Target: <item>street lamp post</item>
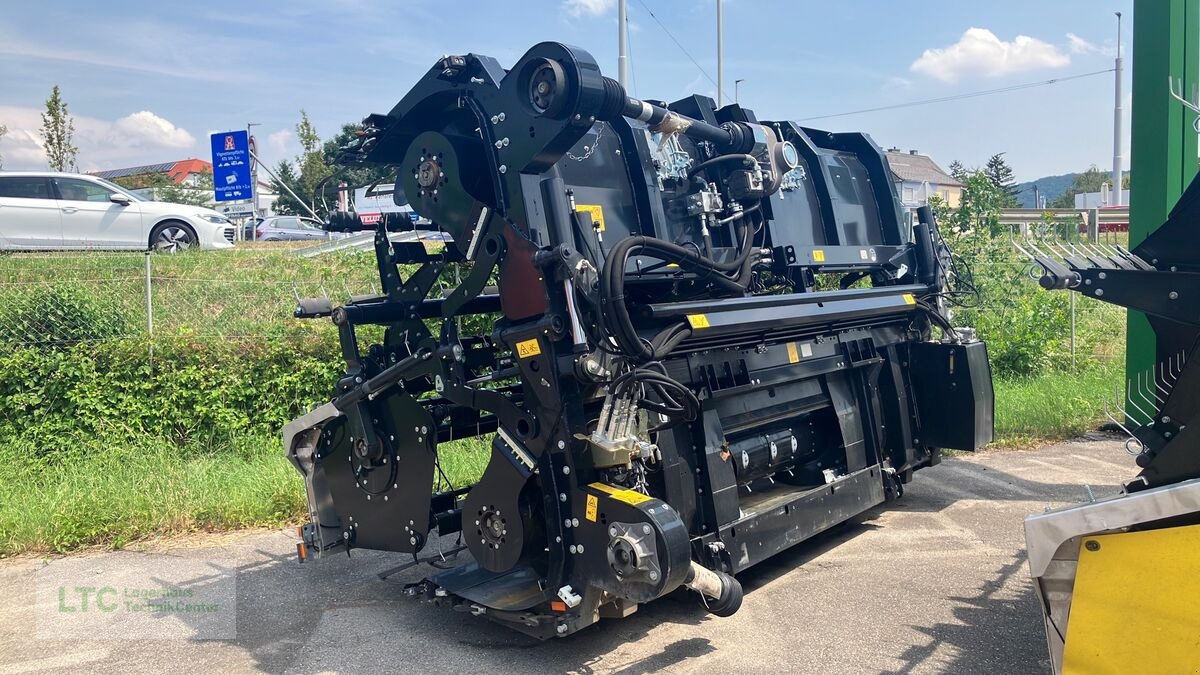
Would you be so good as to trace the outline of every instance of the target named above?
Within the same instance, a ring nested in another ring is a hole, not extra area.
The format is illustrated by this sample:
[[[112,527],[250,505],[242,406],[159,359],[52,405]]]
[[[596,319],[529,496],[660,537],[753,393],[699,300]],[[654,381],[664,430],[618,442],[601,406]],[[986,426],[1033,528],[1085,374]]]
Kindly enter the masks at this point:
[[[258,199],[258,190],[257,169],[258,161],[255,155],[251,159],[251,222],[259,216]],[[247,142],[250,143],[252,137],[251,132],[252,126],[261,126],[261,123],[248,123],[246,124],[248,138]],[[252,227],[252,239],[255,238],[255,231]],[[245,230],[239,226],[239,230]]]
[[[1108,205],[1117,206],[1122,205],[1123,161],[1122,153],[1123,147],[1123,81],[1123,60],[1121,52],[1121,12],[1114,12],[1117,19],[1117,51],[1114,66],[1115,75],[1114,138],[1113,161],[1111,180],[1112,184],[1111,197]]]
[[[717,96],[719,108],[724,106],[724,94],[723,87],[724,81],[723,58],[723,15],[722,0],[717,0],[716,5],[717,21]]]

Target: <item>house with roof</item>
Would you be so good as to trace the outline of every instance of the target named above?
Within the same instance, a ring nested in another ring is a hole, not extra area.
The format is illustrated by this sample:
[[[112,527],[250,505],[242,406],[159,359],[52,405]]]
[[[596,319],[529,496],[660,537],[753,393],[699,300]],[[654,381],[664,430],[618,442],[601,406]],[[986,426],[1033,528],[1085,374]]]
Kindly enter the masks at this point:
[[[936,196],[948,205],[957,208],[960,204],[964,185],[946,172],[929,156],[921,154],[916,150],[902,151],[896,148],[886,150],[886,157],[897,186],[897,193],[905,209],[913,209],[926,205],[931,197]]]
[[[151,199],[158,198],[150,176],[162,176],[176,186],[197,191],[204,190],[207,195],[212,195],[211,178],[213,168],[210,162],[193,157],[185,160],[90,172],[95,176],[111,181],[120,179],[122,184],[130,187],[135,194]],[[255,210],[246,202],[216,203],[210,197],[208,206],[217,210],[236,222],[252,216]],[[271,183],[260,180],[257,187],[257,200],[258,216],[274,215],[273,206],[278,197]],[[207,185],[203,182],[205,178],[209,178]]]
[[[213,171],[211,163],[199,159],[191,158],[178,161],[98,171],[91,172],[92,175],[111,181],[115,179],[142,176],[163,175],[175,185],[185,187],[191,187],[196,186],[204,175],[211,175]]]

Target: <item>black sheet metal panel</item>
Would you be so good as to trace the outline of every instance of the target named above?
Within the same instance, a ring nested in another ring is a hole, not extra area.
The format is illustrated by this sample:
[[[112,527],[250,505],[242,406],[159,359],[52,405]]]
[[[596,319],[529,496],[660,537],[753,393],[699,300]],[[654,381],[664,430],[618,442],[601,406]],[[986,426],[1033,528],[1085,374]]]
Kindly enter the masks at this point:
[[[910,351],[912,381],[920,421],[919,442],[927,446],[970,451],[978,450],[991,441],[994,433],[994,396],[985,343],[977,342],[963,344],[930,342],[911,344]]]
[[[355,440],[346,419],[338,419],[326,428],[322,441],[320,457],[331,496],[341,520],[343,536],[350,546],[410,553],[418,551],[424,546],[429,529],[436,440],[430,432],[437,432],[431,416],[411,396],[394,392],[372,402],[372,414],[381,421],[375,429],[382,435],[385,455],[377,460],[359,457],[354,451]]]
[[[734,572],[740,572],[780,552],[850,519],[883,502],[885,495],[880,466],[874,465],[838,479],[831,483],[806,490],[776,490],[753,495],[743,500],[742,517],[721,527],[719,536],[729,553]]]
[[[543,574],[531,566],[523,565],[499,573],[487,570],[472,560],[461,566],[431,576],[433,582],[448,592],[485,607],[503,611],[516,611],[525,610],[547,601],[553,596],[553,591],[542,584]]]

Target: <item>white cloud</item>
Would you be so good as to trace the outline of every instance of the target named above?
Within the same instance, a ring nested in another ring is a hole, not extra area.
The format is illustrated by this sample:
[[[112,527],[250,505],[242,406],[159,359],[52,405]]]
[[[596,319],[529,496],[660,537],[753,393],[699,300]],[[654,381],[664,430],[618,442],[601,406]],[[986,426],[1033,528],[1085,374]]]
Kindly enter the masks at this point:
[[[268,134],[264,144],[260,145],[260,156],[263,163],[273,168],[280,160],[289,159],[300,153],[300,148],[294,132],[290,129],[284,128]]]
[[[1029,36],[1018,35],[1011,41],[1003,41],[988,29],[971,27],[967,30],[956,43],[944,48],[933,48],[925,50],[919,58],[911,64],[910,70],[947,82],[956,82],[965,77],[972,76],[994,77],[1043,69],[1062,68],[1070,63],[1070,57],[1056,46]]]
[[[198,154],[197,142],[192,134],[150,111],[139,111],[113,121],[73,115],[75,130],[73,142],[79,149],[78,160],[80,169],[85,171],[178,160]],[[40,135],[42,122],[40,109],[28,107],[0,106],[0,122],[9,127],[9,133],[0,142],[0,152],[3,156],[6,169],[45,169],[46,163]]]
[[[196,139],[187,131],[176,126],[167,120],[149,111],[143,110],[119,119],[112,124],[112,129],[119,138],[138,147],[189,148],[195,145]]]
[[[271,150],[273,153],[281,155],[285,154],[291,145],[295,135],[291,129],[281,129],[268,135],[267,140],[267,149]]]
[[[1092,43],[1072,33],[1067,33],[1066,36],[1068,40],[1068,46],[1071,52],[1077,54],[1095,53],[1099,49]]]
[[[565,0],[563,7],[568,15],[575,18],[584,17],[598,17],[603,16],[611,12],[616,5],[616,0]]]
[[[1072,54],[1099,54],[1109,56],[1115,56],[1116,52],[1115,47],[1109,46],[1100,46],[1072,33],[1067,33],[1066,37],[1068,41],[1067,45]]]

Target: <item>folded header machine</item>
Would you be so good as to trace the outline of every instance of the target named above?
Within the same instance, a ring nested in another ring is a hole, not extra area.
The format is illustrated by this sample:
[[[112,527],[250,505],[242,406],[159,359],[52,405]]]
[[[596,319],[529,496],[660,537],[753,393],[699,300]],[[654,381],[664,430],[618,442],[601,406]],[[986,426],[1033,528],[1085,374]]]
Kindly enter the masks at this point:
[[[330,401],[285,428],[285,450],[306,481],[312,522],[304,527],[301,553],[307,557],[368,547],[416,557],[435,538],[458,534],[473,559],[409,588],[411,592],[484,615],[540,638],[566,635],[683,587],[697,591],[713,614],[731,615],[742,602],[736,573],[901,493],[916,469],[939,462],[939,448],[975,449],[992,438],[992,393],[985,346],[947,321],[951,259],[926,208],[906,227],[884,155],[868,137],[758,120],[751,111],[696,95],[670,104],[633,99],[583,50],[542,42],[506,71],[492,58],[473,54],[443,57],[387,115],[371,115],[338,161],[394,166],[405,197],[429,224],[417,239],[394,242],[380,229],[375,250],[384,295],[332,307],[325,301],[302,301],[297,316],[330,316],[339,329],[346,372]],[[491,438],[491,458],[477,484],[434,488],[439,445],[480,435]],[[383,340],[364,349],[357,328],[383,325]],[[447,277],[458,280],[448,293],[430,292]]]
[[[1192,616],[1200,584],[1200,433],[1200,360],[1195,357],[1200,331],[1200,182],[1198,178],[1187,188],[1165,222],[1132,250],[1118,244],[1082,238],[1076,229],[1026,232],[1013,243],[1037,265],[1042,288],[1071,290],[1088,297],[1144,312],[1155,335],[1150,369],[1129,376],[1126,387],[1111,393],[1106,409],[1113,424],[1127,434],[1126,447],[1140,469],[1119,496],[1030,516],[1025,524],[1030,569],[1042,606],[1048,643],[1056,672],[1184,672],[1200,663],[1200,623]]]

